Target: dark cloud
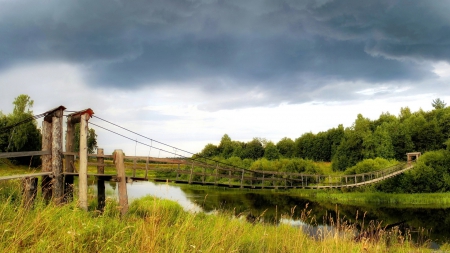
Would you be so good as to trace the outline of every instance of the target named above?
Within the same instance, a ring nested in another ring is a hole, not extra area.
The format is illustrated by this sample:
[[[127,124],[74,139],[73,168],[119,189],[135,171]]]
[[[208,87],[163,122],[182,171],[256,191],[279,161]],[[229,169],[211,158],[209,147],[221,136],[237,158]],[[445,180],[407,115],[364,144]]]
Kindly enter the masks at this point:
[[[374,84],[397,81],[422,80],[434,77],[430,61],[450,61],[450,1],[393,1],[389,0],[289,1],[158,0],[152,1],[77,1],[65,2],[56,0],[43,2],[14,0],[3,2],[0,12],[0,55],[0,69],[23,62],[60,60],[82,66],[91,85],[136,88],[170,82],[191,85],[193,80],[209,80],[198,84],[208,93],[220,92],[233,86],[246,87],[250,91],[256,87],[272,95],[270,100],[254,100],[254,104],[288,102],[303,102],[314,98],[304,94],[316,91],[333,82],[358,81]],[[219,80],[230,80],[225,84]]]

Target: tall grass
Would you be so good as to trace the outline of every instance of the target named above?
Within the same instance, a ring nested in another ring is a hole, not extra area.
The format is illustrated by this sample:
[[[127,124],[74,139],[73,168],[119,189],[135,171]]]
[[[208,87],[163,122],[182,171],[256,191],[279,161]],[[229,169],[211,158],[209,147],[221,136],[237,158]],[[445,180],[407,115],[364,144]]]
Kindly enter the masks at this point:
[[[310,237],[303,228],[298,228],[285,224],[251,223],[242,218],[238,218],[231,213],[221,212],[213,215],[186,212],[175,202],[148,197],[142,198],[131,203],[128,214],[122,218],[116,200],[108,199],[103,213],[95,211],[85,212],[77,208],[76,202],[60,206],[56,206],[37,199],[33,207],[27,209],[22,207],[20,192],[13,182],[0,185],[2,201],[0,205],[0,252],[423,252],[425,248],[416,247],[407,237],[400,238],[398,233],[380,238],[364,237],[356,240],[354,236],[355,227],[338,219],[336,223],[341,224],[334,230],[322,230],[320,239]],[[300,212],[293,209],[292,213],[284,215],[288,219],[309,219],[307,209]]]

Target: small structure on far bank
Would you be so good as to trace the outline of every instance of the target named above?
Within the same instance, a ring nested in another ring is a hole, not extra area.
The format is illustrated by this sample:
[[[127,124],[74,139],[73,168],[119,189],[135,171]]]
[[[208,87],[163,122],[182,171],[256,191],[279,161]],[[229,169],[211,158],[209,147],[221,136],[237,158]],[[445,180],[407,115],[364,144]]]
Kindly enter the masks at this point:
[[[407,163],[409,164],[414,161],[417,161],[420,156],[421,156],[421,152],[413,152],[405,154],[407,155]]]

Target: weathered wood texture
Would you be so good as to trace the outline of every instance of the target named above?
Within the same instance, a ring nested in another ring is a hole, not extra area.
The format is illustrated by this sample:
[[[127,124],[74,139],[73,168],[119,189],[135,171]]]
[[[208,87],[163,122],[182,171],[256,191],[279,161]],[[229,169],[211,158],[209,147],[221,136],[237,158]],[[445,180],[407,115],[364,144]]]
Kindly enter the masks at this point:
[[[75,129],[75,125],[72,121],[72,119],[70,115],[68,118],[67,116],[67,120],[66,127],[67,125],[66,136],[66,141],[65,146],[66,148],[66,152],[74,152],[75,149],[74,144]],[[66,175],[64,179],[64,194],[66,202],[72,201],[73,197],[74,181],[74,177],[71,175]],[[75,167],[74,162],[75,159],[73,155],[66,155],[65,158],[65,172],[74,172]]]
[[[115,150],[114,153],[114,161],[116,165],[117,173],[119,180],[118,184],[119,198],[119,204],[121,208],[121,214],[124,215],[127,213],[128,209],[128,198],[127,194],[125,169],[124,162],[124,158],[123,151],[121,150]]]
[[[50,150],[50,154],[48,155],[44,155],[41,157],[42,161],[42,167],[41,171],[44,172],[52,172],[52,154],[51,156],[52,150],[52,126],[50,122],[44,121],[42,123],[42,150]],[[41,183],[42,193],[43,198],[48,202],[51,198],[52,196],[52,187],[51,178],[48,176],[43,176],[42,179]]]
[[[0,153],[0,158],[8,158],[21,157],[32,156],[51,155],[51,150],[43,150],[41,151],[35,151],[17,152],[12,152]]]
[[[105,182],[102,177],[98,177],[97,180],[97,202],[98,204],[97,209],[101,211],[103,211],[105,204],[106,195],[105,192]],[[104,154],[104,150],[102,148],[98,148],[97,151],[97,163],[99,164],[97,167],[97,174],[104,174],[104,165],[102,165],[104,162],[104,158],[101,156]]]
[[[38,180],[36,177],[29,177],[22,179],[22,184],[23,204],[24,208],[28,208],[32,206],[34,202],[35,198],[37,194]]]
[[[63,174],[62,176],[63,168],[62,154],[63,148],[63,138],[62,140],[63,130],[62,125],[63,109],[54,112],[52,118],[52,162],[52,166],[53,178],[52,182],[53,200],[56,205],[62,203],[63,197]]]
[[[87,138],[88,128],[87,123],[89,118],[89,114],[81,114],[80,131],[80,160],[79,167],[80,165],[79,172],[79,207],[84,210],[88,211],[88,203],[87,198],[88,192],[87,169],[87,160],[88,156],[87,151]]]
[[[42,172],[38,173],[22,174],[17,175],[5,176],[0,177],[0,181],[12,180],[13,179],[18,179],[32,177],[44,176],[48,176],[53,174],[53,172]]]

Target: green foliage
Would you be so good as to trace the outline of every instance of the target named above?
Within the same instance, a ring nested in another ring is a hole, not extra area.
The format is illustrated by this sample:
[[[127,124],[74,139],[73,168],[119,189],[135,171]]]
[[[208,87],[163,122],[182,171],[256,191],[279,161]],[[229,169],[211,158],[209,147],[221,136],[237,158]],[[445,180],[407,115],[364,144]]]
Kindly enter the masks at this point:
[[[94,129],[90,128],[88,128],[87,137],[87,146],[88,152],[89,154],[93,154],[97,148],[97,136]],[[75,126],[74,141],[74,146],[75,152],[79,152],[80,142],[80,123],[77,123]]]
[[[213,157],[219,155],[219,150],[217,146],[210,143],[206,145],[201,152],[200,155],[204,157]]]
[[[280,158],[280,153],[276,146],[273,142],[269,141],[266,145],[264,151],[264,157],[269,160],[275,160]]]
[[[406,160],[406,153],[415,151],[424,152],[448,148],[450,143],[450,109],[440,98],[433,101],[434,110],[428,112],[421,110],[413,113],[408,107],[401,108],[398,116],[383,112],[378,119],[372,120],[365,118],[362,114],[358,114],[352,126],[344,129],[343,125],[316,134],[311,132],[303,134],[294,141],[286,137],[282,139],[274,146],[272,142],[259,138],[255,138],[251,141],[246,143],[232,140],[228,135],[224,135],[216,152],[213,144],[208,144],[202,152],[209,157],[225,158],[238,157],[245,159],[257,160],[263,157],[270,161],[283,158],[299,158],[316,161],[332,162],[332,167],[335,172],[342,172],[365,159],[383,158],[389,160],[394,159],[400,161]],[[283,165],[270,169],[283,168]],[[265,167],[261,163],[259,167]]]
[[[290,158],[293,157],[294,147],[294,142],[292,139],[285,137],[279,141],[276,145],[276,146],[279,151],[280,155],[286,158]]]
[[[385,181],[377,185],[377,189],[385,192],[408,193],[421,193],[442,192],[446,192],[450,191],[450,167],[448,166],[450,163],[450,151],[446,150],[438,150],[436,151],[431,151],[424,154],[419,158],[414,168],[411,170],[401,175]]]
[[[446,107],[446,103],[442,100],[439,98],[437,98],[433,100],[432,105],[434,108],[438,110],[439,109],[444,109]]]
[[[19,125],[7,131],[0,132],[0,152],[6,152],[34,151],[41,150],[41,145],[42,137],[40,131],[37,127],[37,122],[33,120]],[[28,95],[22,94],[15,98],[14,103],[14,108],[12,113],[6,116],[0,113],[0,128],[3,127],[12,125],[23,121],[33,116],[33,112],[31,109],[34,103]],[[11,160],[19,164],[24,164],[29,165],[30,163],[34,167],[41,165],[39,157],[32,157],[31,162],[29,157],[12,158]]]
[[[260,158],[264,156],[264,148],[261,142],[258,138],[254,138],[253,140],[247,143],[246,143],[245,147],[243,151],[243,157],[241,158],[247,158],[255,160]]]
[[[373,159],[366,159],[347,169],[343,172],[347,175],[357,174],[370,172],[379,170],[396,165],[399,163],[395,160],[389,160],[382,158],[377,158]]]

